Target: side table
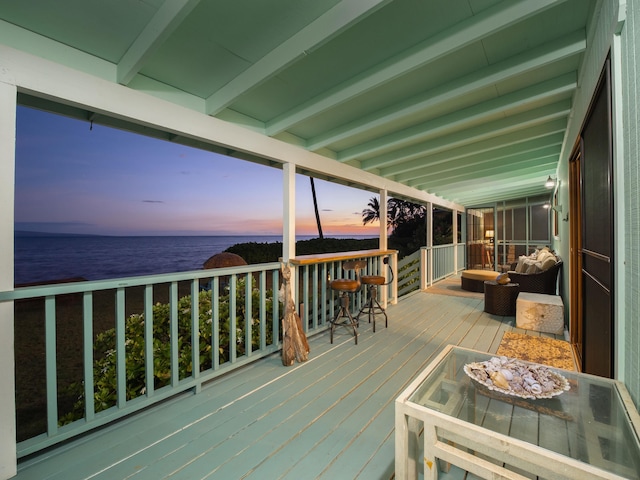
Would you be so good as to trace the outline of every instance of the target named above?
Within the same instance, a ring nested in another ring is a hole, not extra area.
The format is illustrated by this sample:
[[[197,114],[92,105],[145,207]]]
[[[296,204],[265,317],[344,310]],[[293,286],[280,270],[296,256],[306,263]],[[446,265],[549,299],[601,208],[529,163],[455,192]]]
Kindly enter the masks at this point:
[[[499,284],[495,281],[484,281],[484,296],[485,304],[484,311],[491,314],[506,316],[516,316],[516,303],[519,292],[519,283],[508,283],[503,285]]]

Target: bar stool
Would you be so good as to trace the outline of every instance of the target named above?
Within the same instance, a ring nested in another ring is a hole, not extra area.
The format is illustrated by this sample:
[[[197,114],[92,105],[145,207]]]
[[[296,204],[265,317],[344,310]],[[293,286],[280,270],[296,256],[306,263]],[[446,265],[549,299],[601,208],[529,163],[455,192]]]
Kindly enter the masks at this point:
[[[339,308],[334,318],[330,321],[331,325],[330,332],[330,340],[333,344],[333,334],[337,325],[342,325],[352,329],[355,339],[355,343],[357,346],[358,336],[357,328],[359,323],[353,317],[350,311],[350,298],[349,294],[355,292],[361,287],[360,270],[366,267],[366,261],[348,261],[343,264],[343,271],[355,271],[355,279],[343,278],[335,279],[330,282],[331,289],[339,293]],[[339,319],[344,319],[341,323]]]
[[[387,286],[393,281],[394,275],[393,269],[389,265],[390,274],[389,280],[387,281],[384,276],[370,275],[361,276],[361,283],[364,285],[369,285],[368,290],[368,300],[355,318],[358,322],[360,315],[366,312],[369,318],[369,323],[373,323],[373,331],[375,334],[375,314],[383,314],[385,318],[385,329],[388,325],[388,318],[385,309],[381,306],[377,300],[377,292],[378,286]],[[384,257],[383,263],[388,265],[389,261],[389,257]]]

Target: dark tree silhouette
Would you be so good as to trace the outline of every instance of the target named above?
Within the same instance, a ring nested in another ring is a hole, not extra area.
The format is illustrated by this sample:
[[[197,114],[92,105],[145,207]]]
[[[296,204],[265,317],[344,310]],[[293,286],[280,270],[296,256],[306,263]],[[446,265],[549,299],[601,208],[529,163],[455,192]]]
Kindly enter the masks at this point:
[[[390,198],[387,202],[387,223],[393,232],[401,225],[415,219],[424,218],[426,210],[424,206],[407,201],[395,198]],[[368,203],[368,207],[362,211],[363,223],[365,225],[380,219],[380,207],[378,197],[372,197]]]
[[[379,205],[379,201],[377,197],[373,197],[369,200],[368,207],[369,208],[365,208],[362,212],[363,220],[363,225],[367,225],[368,223],[372,223],[377,220],[379,220],[379,216],[380,210]]]
[[[314,179],[313,177],[309,177],[311,186],[313,201],[316,220],[318,230],[319,238],[322,239],[324,238],[323,235],[319,213],[316,194],[315,187]]]
[[[389,237],[389,245],[399,251],[400,258],[412,253],[424,245],[426,236],[426,216],[427,210],[425,206],[396,198],[390,198],[387,203],[387,222],[392,231]],[[450,211],[435,209],[433,213],[433,244],[438,245],[452,243],[452,215]],[[363,224],[371,223],[380,219],[380,208],[378,198],[373,196],[368,203],[368,208],[362,210]]]

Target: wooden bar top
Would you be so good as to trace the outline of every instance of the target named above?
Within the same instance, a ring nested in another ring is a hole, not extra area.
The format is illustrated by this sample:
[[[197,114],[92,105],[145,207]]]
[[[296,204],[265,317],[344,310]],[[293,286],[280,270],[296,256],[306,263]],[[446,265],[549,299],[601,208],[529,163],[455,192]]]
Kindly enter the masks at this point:
[[[329,262],[346,260],[387,255],[392,255],[397,253],[397,250],[387,250],[374,249],[370,250],[364,250],[345,252],[326,253],[322,254],[303,255],[290,259],[290,263],[294,265],[307,265],[317,263]]]

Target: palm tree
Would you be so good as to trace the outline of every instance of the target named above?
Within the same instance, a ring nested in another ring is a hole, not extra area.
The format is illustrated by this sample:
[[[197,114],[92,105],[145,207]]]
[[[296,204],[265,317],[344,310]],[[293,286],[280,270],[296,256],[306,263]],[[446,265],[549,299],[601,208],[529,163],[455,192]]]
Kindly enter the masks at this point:
[[[319,237],[322,241],[323,237],[323,234],[321,224],[318,207],[316,194],[315,187],[314,179],[313,177],[309,177],[310,179],[314,208]]]
[[[369,208],[365,208],[362,212],[363,220],[363,226],[369,223],[373,223],[374,221],[379,220],[379,213],[380,211],[378,197],[372,197],[369,202],[368,205]]]
[[[407,222],[420,219],[424,217],[426,211],[426,207],[415,203],[395,198],[390,198],[387,202],[387,225],[394,231],[401,225],[406,224]],[[380,209],[379,202],[377,197],[372,197],[368,203],[368,207],[362,211],[363,220],[363,224],[371,223],[380,219]]]

